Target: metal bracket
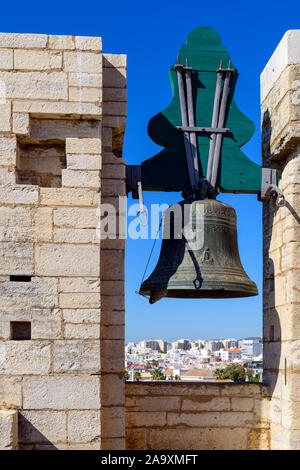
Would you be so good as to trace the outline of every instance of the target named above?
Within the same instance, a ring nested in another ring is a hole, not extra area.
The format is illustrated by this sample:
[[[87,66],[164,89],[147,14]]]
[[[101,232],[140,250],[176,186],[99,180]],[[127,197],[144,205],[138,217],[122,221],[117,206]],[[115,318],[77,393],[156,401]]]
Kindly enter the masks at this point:
[[[272,195],[276,195],[276,205],[279,206],[283,205],[285,200],[283,194],[277,185],[278,174],[276,169],[262,168],[262,178],[260,198],[261,200],[270,198]]]
[[[191,132],[210,133],[216,133],[214,134],[221,133],[229,133],[231,129],[227,128],[222,128],[202,127],[191,127],[177,126],[177,129],[180,131],[187,132]]]
[[[132,198],[135,199],[139,199],[139,187],[138,183],[141,183],[142,178],[141,173],[141,165],[126,165],[126,192],[128,196],[128,193],[132,192]]]

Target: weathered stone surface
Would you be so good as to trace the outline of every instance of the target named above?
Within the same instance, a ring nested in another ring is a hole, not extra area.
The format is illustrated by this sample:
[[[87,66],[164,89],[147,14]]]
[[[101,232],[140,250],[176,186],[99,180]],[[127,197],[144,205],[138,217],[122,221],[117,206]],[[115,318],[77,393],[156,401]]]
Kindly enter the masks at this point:
[[[100,400],[99,377],[95,376],[72,376],[67,375],[63,376],[26,377],[24,377],[24,402],[23,407],[25,410],[30,409],[41,409],[72,410],[89,409],[87,410],[99,409],[100,405]]]
[[[69,86],[72,87],[89,87],[100,88],[102,85],[102,75],[100,74],[88,73],[69,73]]]
[[[92,188],[96,189],[100,188],[101,182],[100,173],[99,171],[71,170],[67,169],[62,171],[62,185],[66,187],[74,187]]]
[[[54,353],[53,351],[54,361],[53,370],[57,373],[66,373],[70,374],[77,373],[94,373],[99,371],[100,365],[100,347],[98,341],[87,340],[83,341],[69,340],[60,340],[54,342]]]
[[[25,33],[21,34],[17,33],[0,33],[0,47],[17,48],[45,48],[47,43],[48,36],[43,34],[29,34]]]
[[[67,78],[65,73],[61,72],[23,72],[13,73],[2,71],[0,73],[0,78],[6,85],[6,97],[9,98],[32,99],[41,99],[54,100],[67,99]]]
[[[100,323],[96,324],[82,324],[66,323],[65,326],[65,337],[68,339],[98,339],[100,336]],[[99,322],[100,312],[98,312],[98,320]]]
[[[79,36],[78,36],[76,36],[75,39],[76,49],[81,50],[86,50],[102,52],[102,38],[100,37]]]
[[[38,201],[38,190],[37,186],[9,185],[4,186],[0,186],[0,204],[19,204],[23,205],[30,204],[36,204]]]
[[[100,202],[100,195],[97,191],[93,190],[86,189],[80,188],[40,188],[40,202],[42,205],[57,206],[97,206]]]
[[[14,68],[17,70],[45,70],[60,69],[62,66],[62,52],[39,51],[25,50],[21,49],[14,51]]]
[[[101,119],[102,111],[101,106],[90,103],[60,102],[62,101],[53,102],[43,101],[29,101],[31,100],[24,101],[18,100],[20,101],[13,101],[13,112],[23,113],[42,114],[44,117],[51,118],[55,115],[60,115],[77,118],[80,117],[86,118]]]
[[[95,442],[100,440],[100,411],[70,411],[68,414],[68,440],[75,442]]]
[[[7,376],[1,375],[0,378],[0,407],[5,403],[12,406],[20,408],[22,407],[22,381],[21,377],[13,376]]]
[[[100,297],[99,293],[90,292],[78,293],[61,293],[59,296],[59,303],[61,308],[91,308],[91,309],[100,307]]]
[[[101,158],[99,156],[95,155],[87,155],[89,154],[80,155],[76,154],[78,155],[68,155],[67,158],[67,163],[68,169],[73,169],[94,170],[101,170],[102,164]]]
[[[102,73],[102,54],[93,53],[91,52],[72,51],[70,52],[64,52],[64,63],[63,67],[65,72],[80,72]]]
[[[49,49],[56,49],[61,50],[59,49],[66,50],[71,50],[75,49],[75,40],[73,36],[63,35],[49,35],[49,39],[48,44]]]
[[[0,139],[0,165],[8,165],[6,166],[15,165],[16,163],[16,150],[17,148],[16,137],[11,137],[1,136]]]
[[[0,374],[23,375],[35,375],[48,374],[50,371],[50,345],[48,342],[34,341],[9,341],[4,343],[5,362],[0,363]],[[23,359],[20,361],[20,356]]]
[[[19,415],[19,443],[43,443],[45,444],[50,442],[52,443],[66,441],[67,437],[67,417],[65,413],[61,411],[26,411],[22,410]]]
[[[76,245],[44,244],[36,247],[36,271],[37,275],[52,276],[99,276],[99,263],[100,255],[99,250],[99,246],[95,245],[82,245],[79,251],[77,245]]]
[[[100,88],[84,87],[69,87],[69,100],[71,101],[82,102],[92,102],[97,103],[102,101],[102,91]]]
[[[88,208],[62,208],[60,209],[56,209],[54,213],[54,222],[55,226],[60,227],[86,228],[96,228],[99,222],[98,220],[99,216],[97,210]]]
[[[72,278],[61,278],[60,281],[60,288],[62,292],[99,292],[100,294],[100,279],[98,278],[74,278],[70,277]]]
[[[58,281],[54,278],[46,278],[32,277],[31,282],[11,282],[9,281],[0,283],[1,308],[18,308],[16,307],[24,308],[31,307],[50,308],[54,308],[58,306]]]
[[[0,69],[5,70],[9,70],[13,69],[13,51],[8,49],[1,48],[0,51]]]
[[[0,101],[0,131],[9,132],[11,129],[11,103],[9,102],[1,103]],[[0,160],[1,162],[1,157]]]
[[[94,243],[100,243],[99,234],[97,229],[76,229],[54,229],[53,240],[54,242],[63,243],[81,243],[85,244]]]
[[[18,446],[18,415],[17,411],[13,410],[9,411],[0,410],[0,450],[17,450]]]
[[[82,139],[74,138],[67,138],[66,141],[66,153],[69,154],[93,154],[100,155],[101,153],[101,139],[91,138],[80,138]]]
[[[27,135],[29,132],[29,124],[30,126],[29,114],[25,113],[13,113],[13,132],[16,134]]]
[[[98,309],[63,309],[63,317],[66,322],[78,324],[76,323],[100,323],[100,310]]]
[[[16,274],[29,275],[33,274],[33,244],[27,243],[1,242],[0,246],[1,268],[1,273],[11,275]]]

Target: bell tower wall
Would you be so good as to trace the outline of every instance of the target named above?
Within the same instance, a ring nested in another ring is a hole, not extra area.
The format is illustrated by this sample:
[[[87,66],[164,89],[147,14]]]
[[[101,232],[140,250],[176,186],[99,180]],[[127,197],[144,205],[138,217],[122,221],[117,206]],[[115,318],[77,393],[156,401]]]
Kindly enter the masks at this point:
[[[100,37],[85,37],[0,33],[0,409],[0,432],[4,434],[0,446],[27,450],[124,448],[123,372],[124,366],[124,304],[123,285],[124,245],[100,241],[100,214],[103,201],[114,204],[125,191],[125,164],[121,157],[126,115],[126,55],[102,54],[102,41]]]
[[[300,30],[291,30],[286,32],[261,75],[261,105],[263,166],[277,169],[279,173],[279,187],[285,198],[284,204],[278,206],[272,198],[263,202],[263,267],[264,271],[263,302],[264,379],[266,395],[270,401],[271,449],[300,449],[300,302]]]

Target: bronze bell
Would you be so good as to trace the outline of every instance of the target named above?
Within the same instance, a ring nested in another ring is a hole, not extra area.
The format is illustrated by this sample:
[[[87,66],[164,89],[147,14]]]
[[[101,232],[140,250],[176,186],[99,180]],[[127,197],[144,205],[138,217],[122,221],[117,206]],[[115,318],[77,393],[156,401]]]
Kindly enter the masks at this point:
[[[154,270],[147,280],[143,282],[140,288],[140,294],[150,295],[149,303],[153,303],[163,297],[182,298],[226,298],[254,296],[258,294],[257,286],[247,275],[242,266],[239,255],[237,241],[236,216],[235,210],[230,206],[214,199],[205,199],[192,202],[184,201],[169,207],[164,214],[165,221],[164,223],[163,238],[159,260]]]

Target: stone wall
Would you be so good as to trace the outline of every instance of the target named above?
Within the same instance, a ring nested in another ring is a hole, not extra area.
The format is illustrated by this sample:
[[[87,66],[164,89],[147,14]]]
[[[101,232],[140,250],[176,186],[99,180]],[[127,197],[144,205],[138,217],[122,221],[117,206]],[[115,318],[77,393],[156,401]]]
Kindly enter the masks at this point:
[[[258,384],[208,384],[182,383],[178,384],[170,383],[126,383],[126,439],[127,449],[168,450],[218,450],[269,449],[269,400],[263,397],[262,385]]]
[[[264,380],[267,387],[267,393],[271,399],[271,449],[300,449],[300,360],[299,351],[300,327],[300,116],[300,30],[293,30],[286,33],[265,68],[261,76],[262,136],[264,166],[279,169],[279,187],[285,196],[285,204],[278,207],[273,199],[264,202],[263,210],[264,250],[264,288],[263,308],[264,312],[263,327],[264,353]]]
[[[0,405],[4,408],[19,408],[19,449],[97,449],[108,446],[122,448],[124,437],[124,418],[119,407],[123,402],[112,401],[111,396],[119,392],[120,375],[123,371],[124,337],[123,273],[124,245],[101,245],[99,223],[101,212],[101,198],[112,197],[116,202],[118,195],[124,195],[124,162],[121,158],[126,111],[126,57],[121,55],[102,55],[102,38],[1,33],[0,38],[0,296]],[[118,292],[117,303],[111,293],[112,286]],[[107,421],[112,423],[108,430]]]

